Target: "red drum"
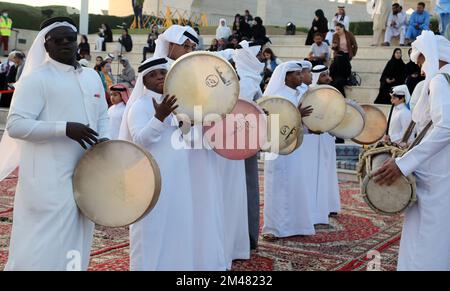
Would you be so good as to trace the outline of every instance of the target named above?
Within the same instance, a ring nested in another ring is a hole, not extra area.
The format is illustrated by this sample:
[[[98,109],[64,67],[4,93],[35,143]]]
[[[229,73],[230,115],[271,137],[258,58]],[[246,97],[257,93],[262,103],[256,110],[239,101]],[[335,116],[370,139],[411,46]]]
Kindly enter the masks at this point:
[[[216,153],[225,158],[232,160],[243,160],[251,157],[255,155],[261,150],[261,146],[265,143],[267,134],[267,118],[265,114],[256,103],[239,99],[236,105],[230,114],[227,114],[226,118],[215,123],[211,126],[204,126],[205,137],[208,143]]]

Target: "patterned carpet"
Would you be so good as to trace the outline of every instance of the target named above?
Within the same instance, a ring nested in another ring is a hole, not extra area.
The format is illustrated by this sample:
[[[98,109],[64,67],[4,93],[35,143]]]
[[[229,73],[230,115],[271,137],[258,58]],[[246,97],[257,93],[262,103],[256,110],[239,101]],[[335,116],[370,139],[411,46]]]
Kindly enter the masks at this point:
[[[341,271],[366,270],[371,259],[367,254],[372,250],[377,250],[381,255],[381,270],[395,270],[402,222],[402,217],[386,217],[380,216],[371,211],[360,196],[357,183],[344,182],[340,184],[343,209],[342,213],[331,219],[329,226],[317,226],[317,235],[310,237],[293,237],[273,242],[267,242],[262,240],[258,250],[252,253],[251,260],[235,262],[232,269],[237,271],[304,270],[312,271],[317,270],[337,270]],[[113,229],[97,227],[95,234],[90,266],[90,270],[100,271],[129,270],[129,245],[127,228]],[[0,184],[0,269],[2,271],[7,260],[9,239],[12,223],[13,201],[17,177],[15,173]]]

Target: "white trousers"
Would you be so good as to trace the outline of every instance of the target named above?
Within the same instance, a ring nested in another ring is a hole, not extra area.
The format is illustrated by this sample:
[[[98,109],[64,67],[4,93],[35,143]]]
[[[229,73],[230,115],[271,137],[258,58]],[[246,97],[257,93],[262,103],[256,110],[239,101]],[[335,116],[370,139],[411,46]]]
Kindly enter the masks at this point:
[[[391,43],[392,38],[395,37],[400,36],[400,44],[405,44],[406,27],[404,26],[403,26],[398,29],[397,29],[390,27],[387,28],[385,34],[385,42]]]
[[[104,43],[104,38],[100,37],[98,37],[96,41],[96,51],[102,51],[103,41]]]

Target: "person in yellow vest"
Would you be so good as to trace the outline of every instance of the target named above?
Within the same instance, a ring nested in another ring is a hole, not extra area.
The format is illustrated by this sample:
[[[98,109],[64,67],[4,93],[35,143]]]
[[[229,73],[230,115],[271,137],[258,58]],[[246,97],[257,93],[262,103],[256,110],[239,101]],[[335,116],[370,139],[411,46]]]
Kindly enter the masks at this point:
[[[4,56],[8,56],[8,47],[9,37],[11,36],[12,26],[12,19],[8,17],[8,11],[4,10],[1,12],[0,21],[0,46],[3,46]]]

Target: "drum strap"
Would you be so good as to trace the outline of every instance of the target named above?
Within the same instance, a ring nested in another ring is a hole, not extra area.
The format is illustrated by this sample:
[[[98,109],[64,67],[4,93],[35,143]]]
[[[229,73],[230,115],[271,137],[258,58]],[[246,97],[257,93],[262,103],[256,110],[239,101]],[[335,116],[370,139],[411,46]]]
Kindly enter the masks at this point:
[[[417,137],[413,143],[408,149],[407,151],[411,150],[412,148],[416,146],[421,142],[432,125],[432,121],[430,121],[424,129]],[[413,121],[412,120],[409,126],[402,139],[402,143],[406,143],[410,137],[416,125],[417,124]],[[445,77],[450,87],[450,74],[446,73],[440,73]]]

